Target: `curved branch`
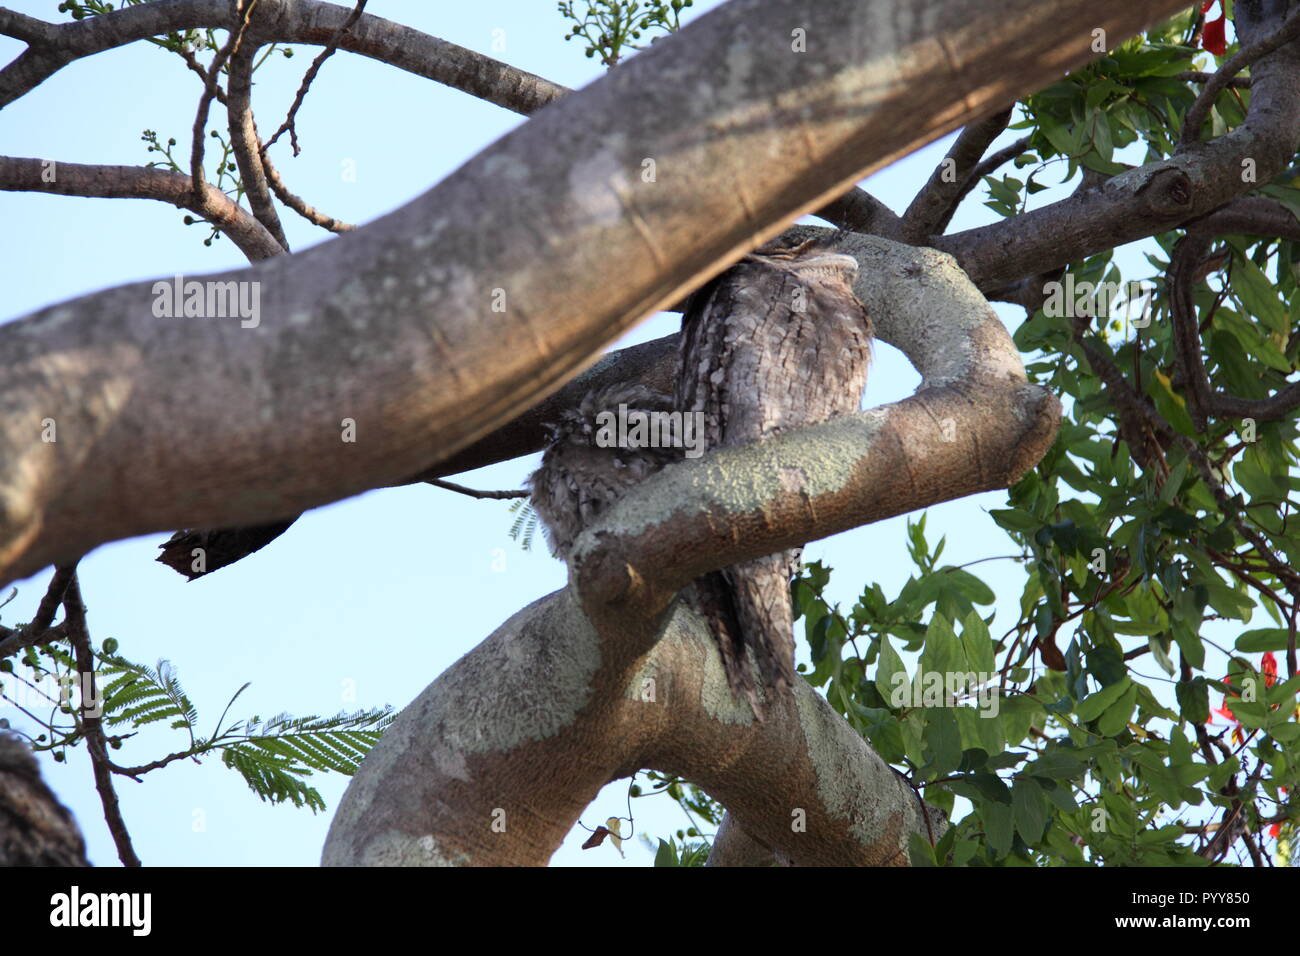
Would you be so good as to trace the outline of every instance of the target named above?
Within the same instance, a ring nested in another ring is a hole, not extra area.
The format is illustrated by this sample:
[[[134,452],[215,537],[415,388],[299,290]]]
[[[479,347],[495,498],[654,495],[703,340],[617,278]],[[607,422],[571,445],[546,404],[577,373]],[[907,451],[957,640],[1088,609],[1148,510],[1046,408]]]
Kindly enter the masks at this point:
[[[272,235],[245,210],[212,184],[206,183],[196,198],[191,178],[183,173],[148,167],[77,164],[30,158],[0,157],[0,190],[40,192],[62,195],[107,198],[136,198],[162,201],[191,211],[209,220],[226,234],[249,260],[256,261],[272,257],[283,251]]]
[[[1300,37],[1300,9],[1298,9],[1274,32],[1266,36],[1253,38],[1249,45],[1245,44],[1231,57],[1207,80],[1201,92],[1186,114],[1178,146],[1181,151],[1199,139],[1202,127],[1219,95],[1242,70],[1286,44]]]
[[[62,24],[49,24],[16,15],[4,22],[15,32],[25,32],[41,40],[0,71],[0,108],[30,91],[63,67],[83,57],[154,36],[194,29],[229,28],[230,0],[157,0]],[[444,84],[519,113],[529,114],[568,93],[566,88],[473,51],[376,16],[365,14],[338,41],[339,48],[362,55]],[[258,45],[278,42],[329,45],[353,13],[351,9],[315,0],[259,0],[250,15]]]
[[[800,215],[823,205],[871,169],[972,115],[1041,85],[1091,53],[1077,41],[1096,25],[1123,37],[1179,3],[1163,0],[1137,8],[1126,0],[1010,0],[994,9],[964,0],[935,0],[952,15],[908,18],[891,6],[832,0],[818,5],[819,56],[794,55],[770,39],[807,12],[802,0],[732,0],[511,132],[408,206],[329,243],[205,280],[236,283],[261,305],[247,321],[163,319],[154,314],[167,295],[153,283],[135,283],[55,306],[1,327],[0,444],[0,577],[6,580],[120,537],[181,527],[227,527],[276,520],[323,503],[406,478],[466,446],[561,386],[642,317],[671,302]],[[641,179],[647,155],[672,176],[670,188]],[[486,243],[463,239],[481,224],[508,223]],[[791,135],[818,148],[791,159]],[[42,441],[42,422],[58,423],[59,441]],[[648,112],[643,91],[659,90]]]
[[[713,842],[705,865],[712,867],[757,867],[778,865],[782,862],[771,849],[748,835],[740,827],[732,815],[728,814],[723,818]]]
[[[1035,463],[1051,443],[1060,411],[1055,398],[1026,383],[1016,349],[996,316],[948,256],[877,239],[849,238],[842,247],[862,262],[858,289],[884,338],[903,350],[923,374],[922,390],[905,402],[673,465],[653,476],[580,537],[570,568],[571,586],[526,608],[429,686],[363,762],[341,803],[324,850],[325,864],[541,864],[548,859],[583,810],[578,798],[644,766],[692,780],[725,805],[739,836],[722,838],[716,861],[759,862],[758,845],[800,865],[907,865],[910,833],[937,838],[945,826],[808,683],[797,682],[792,698],[768,701],[764,722],[732,697],[715,643],[704,621],[684,603],[670,603],[678,588],[708,570],[968,492],[1003,486]],[[540,778],[527,767],[565,766],[568,773]]]
[[[1241,419],[1274,420],[1284,417],[1300,406],[1300,383],[1293,383],[1264,399],[1248,399],[1211,387],[1201,351],[1201,342],[1192,289],[1198,279],[1199,270],[1211,245],[1211,236],[1203,234],[1189,234],[1180,240],[1172,253],[1166,279],[1171,315],[1176,375],[1175,381],[1186,390],[1189,416],[1199,432],[1205,432],[1208,417]]]
[[[1209,214],[1276,176],[1292,161],[1300,138],[1300,50],[1291,42],[1258,59],[1253,72],[1251,100],[1245,121],[1233,131],[1207,143],[1193,143],[1173,157],[1129,170],[1063,200],[998,223],[936,238],[932,245],[955,256],[981,289],[995,288],[1059,268],[1121,244],[1154,235]],[[1251,44],[1278,32],[1286,21],[1278,5],[1270,5],[1266,15],[1257,3],[1237,6],[1236,22],[1243,44]]]
[[[589,616],[600,627],[610,612],[624,618],[632,610],[648,620],[663,610],[680,589],[704,573],[953,498],[1009,486],[1034,465],[1054,440],[1060,414],[1059,401],[1045,390],[1027,383],[1018,350],[993,310],[949,256],[872,237],[848,236],[837,249],[854,255],[861,264],[856,291],[876,323],[878,337],[902,350],[923,377],[917,393],[904,401],[784,433],[756,445],[726,449],[675,464],[648,479],[634,498],[614,506],[601,524],[580,535],[571,559],[571,579]],[[634,644],[621,652],[634,655],[646,650]]]
[[[902,218],[904,240],[916,244],[924,242],[930,236],[943,231],[963,193],[963,187],[972,177],[974,170],[990,144],[1005,130],[1011,118],[1013,108],[1009,107],[991,116],[965,127],[950,148],[944,159],[909,205]]]
[[[545,865],[580,816],[588,794],[643,767],[683,776],[723,802],[736,821],[797,865],[907,865],[909,833],[943,833],[943,824],[926,823],[914,793],[807,683],[798,681],[791,700],[758,722],[731,702],[719,655],[703,621],[682,606],[661,624],[653,651],[631,667],[611,667],[600,652],[606,634],[596,635],[567,589],[545,597],[519,613],[437,679],[407,708],[360,765],[342,799],[325,843],[323,865]],[[537,773],[538,767],[564,767],[565,773]]]
[[[236,47],[230,60],[228,73],[227,110],[230,143],[240,174],[242,187],[254,216],[275,238],[286,252],[290,249],[275,207],[262,163],[262,146],[253,117],[251,102],[253,62],[258,48],[252,43]]]

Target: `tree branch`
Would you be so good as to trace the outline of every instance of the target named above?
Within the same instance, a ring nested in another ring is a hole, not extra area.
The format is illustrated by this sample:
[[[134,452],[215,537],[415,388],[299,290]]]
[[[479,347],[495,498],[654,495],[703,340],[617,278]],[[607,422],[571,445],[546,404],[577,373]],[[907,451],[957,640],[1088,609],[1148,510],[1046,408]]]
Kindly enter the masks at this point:
[[[1230,202],[1205,216],[1185,223],[1186,232],[1216,235],[1239,234],[1300,240],[1300,223],[1290,209],[1277,201],[1261,197],[1247,197]]]
[[[341,27],[312,62],[307,70],[283,123],[261,148],[263,154],[286,131],[290,132],[292,151],[294,157],[300,153],[295,124],[296,116],[314,79],[323,64],[336,50],[341,39],[356,22],[364,12],[367,0],[357,0],[356,5],[348,18]]]
[[[158,0],[63,24],[48,24],[12,13],[6,23],[11,30],[24,30],[41,41],[0,71],[0,109],[77,59],[150,37],[196,29],[230,27],[230,0]],[[368,57],[452,87],[511,110],[527,115],[565,95],[567,88],[475,52],[380,17],[365,14],[338,41],[339,48]],[[352,9],[314,0],[259,0],[250,15],[258,46],[276,42],[329,45],[352,14]]]
[[[903,240],[915,244],[922,244],[932,235],[943,232],[943,227],[950,219],[961,197],[963,188],[990,144],[1007,128],[1013,109],[1009,107],[975,123],[968,125],[956,139],[943,160],[909,205],[903,216]]]
[[[601,655],[601,642],[619,635],[596,634],[567,589],[534,602],[445,672],[409,706],[360,765],[338,807],[322,854],[323,865],[544,865],[576,822],[590,793],[643,767],[683,776],[723,802],[737,822],[797,865],[907,865],[909,833],[943,832],[943,826],[926,825],[915,794],[806,682],[797,682],[792,699],[759,722],[730,699],[718,651],[701,619],[682,605],[661,624],[652,653],[631,665],[613,666]],[[537,774],[537,767],[565,767],[564,774]],[[807,823],[803,829],[790,825],[795,816]]]
[[[196,198],[191,178],[183,173],[149,167],[74,164],[32,158],[0,157],[0,190],[42,192],[61,195],[107,198],[133,198],[157,200],[188,210],[210,221],[225,233],[248,259],[256,261],[272,257],[283,251],[272,235],[245,210],[212,184],[206,182]]]
[[[407,477],[456,452],[554,391],[645,315],[673,301],[802,214],[823,205],[871,169],[977,113],[1038,87],[1091,54],[1077,39],[1098,26],[1123,37],[1181,4],[1166,0],[1139,7],[1121,0],[1011,0],[993,9],[969,0],[939,0],[935,18],[895,18],[892,8],[830,0],[817,7],[822,50],[814,59],[771,47],[771,32],[807,12],[799,0],[732,0],[501,138],[430,192],[374,223],[292,257],[279,256],[245,270],[204,277],[209,282],[234,282],[261,297],[257,322],[158,320],[155,283],[137,283],[86,296],[0,327],[0,363],[10,372],[0,389],[0,460],[7,493],[0,508],[0,579],[13,578],[120,537],[179,527],[227,527],[268,521]],[[641,179],[646,156],[673,173],[671,189]],[[465,231],[508,221],[489,243],[465,243]],[[791,161],[792,131],[818,149]],[[58,422],[60,441],[40,441],[40,422]],[[964,51],[960,65],[944,55],[935,34]],[[344,419],[360,427],[360,441],[341,440]],[[659,89],[653,112],[643,108],[647,88]],[[745,162],[735,159],[737,136],[746,140]],[[121,12],[178,6],[166,1]],[[1021,16],[1024,32],[1001,28]],[[538,235],[556,245],[539,254]]]
[[[254,44],[237,47],[230,60],[227,89],[227,113],[231,148],[235,156],[244,192],[254,216],[276,239],[285,251],[289,251],[289,245],[283,231],[262,164],[262,146],[253,117],[251,99],[253,62],[258,48]]]
[[[953,255],[981,289],[997,288],[1033,275],[1048,272],[1115,246],[1160,233],[1209,214],[1280,173],[1293,159],[1300,136],[1300,52],[1290,43],[1259,59],[1253,71],[1251,101],[1245,121],[1237,128],[1210,142],[1192,144],[1175,156],[1120,173],[1096,188],[998,223],[936,238],[932,245]],[[1285,16],[1273,5],[1266,14],[1254,4],[1237,6],[1237,31],[1247,46],[1282,29]]]
[[[605,612],[654,618],[683,587],[704,573],[952,498],[1008,486],[1037,462],[1054,438],[1061,410],[1055,397],[1027,383],[1017,349],[992,309],[949,256],[870,237],[848,236],[837,249],[854,255],[861,265],[855,290],[877,324],[877,336],[903,351],[924,377],[917,394],[901,402],[784,433],[756,445],[718,450],[701,458],[680,462],[648,479],[631,502],[615,504],[604,521],[578,538],[571,560],[571,579],[590,618],[601,628]]]
[[[1186,114],[1177,150],[1182,151],[1199,139],[1201,129],[1220,92],[1227,87],[1233,78],[1242,70],[1286,44],[1300,37],[1300,9],[1298,9],[1276,30],[1264,36],[1253,38],[1249,44],[1243,42],[1238,51],[1232,56],[1207,80],[1200,94]]]
[[[762,723],[730,694],[718,650],[702,618],[671,596],[701,572],[975,490],[1004,486],[1036,462],[1053,440],[1060,409],[1054,397],[1026,382],[1017,352],[1000,321],[948,256],[872,238],[850,236],[842,247],[861,261],[859,292],[885,339],[903,350],[923,374],[921,390],[905,402],[788,433],[748,447],[721,449],[657,472],[580,538],[570,565],[571,586],[523,610],[429,687],[367,756],[340,804],[323,854],[326,865],[544,864],[577,819],[584,795],[643,766],[684,777],[724,804],[741,836],[723,839],[715,860],[758,862],[757,844],[798,865],[906,865],[910,833],[936,838],[945,826],[808,683],[797,682],[792,698],[767,702]],[[561,765],[571,769],[562,777],[539,778],[524,768]]]
[[[113,784],[107,745],[99,714],[84,707],[86,699],[96,699],[94,659],[85,617],[85,609],[74,570],[69,581],[63,600],[67,624],[68,636],[74,651],[78,678],[81,683],[83,707],[79,716],[79,728],[87,743],[96,786],[104,812],[105,819],[123,865],[127,867],[138,867],[142,865],[133,847]]]
[[[1274,420],[1285,417],[1300,406],[1300,383],[1293,383],[1264,399],[1246,399],[1210,386],[1201,350],[1201,340],[1192,289],[1200,278],[1199,271],[1212,242],[1209,234],[1190,234],[1179,241],[1172,254],[1166,278],[1171,315],[1176,373],[1175,382],[1186,390],[1189,416],[1199,432],[1205,433],[1208,417],[1241,419]]]
[[[264,146],[260,153],[260,163],[267,183],[278,199],[288,207],[313,224],[332,232],[341,233],[355,230],[356,226],[320,212],[300,197],[290,191],[272,162]]]
[[[882,202],[860,187],[855,187],[815,211],[814,215],[827,221],[842,229],[900,240],[902,234],[902,219]]]

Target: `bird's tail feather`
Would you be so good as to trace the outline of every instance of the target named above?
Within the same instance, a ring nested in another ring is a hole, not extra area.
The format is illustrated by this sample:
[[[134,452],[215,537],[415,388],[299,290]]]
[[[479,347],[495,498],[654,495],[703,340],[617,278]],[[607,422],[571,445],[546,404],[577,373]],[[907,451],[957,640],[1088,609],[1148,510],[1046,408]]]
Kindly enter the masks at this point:
[[[734,698],[748,702],[757,719],[764,719],[764,708],[756,687],[752,657],[747,650],[737,612],[734,592],[722,571],[716,571],[705,575],[695,581],[692,586],[692,600],[709,625],[710,630],[718,646],[729,688]]]
[[[745,651],[754,659],[764,686],[772,691],[774,699],[780,699],[792,693],[795,677],[794,666],[793,611],[790,595],[790,575],[797,557],[794,552],[782,552],[735,565],[722,571],[734,596],[737,618]]]

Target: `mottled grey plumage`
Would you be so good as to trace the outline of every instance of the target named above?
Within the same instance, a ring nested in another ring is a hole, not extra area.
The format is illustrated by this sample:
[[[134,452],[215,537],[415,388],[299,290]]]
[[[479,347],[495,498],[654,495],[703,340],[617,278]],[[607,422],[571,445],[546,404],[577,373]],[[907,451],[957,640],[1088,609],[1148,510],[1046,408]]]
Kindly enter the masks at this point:
[[[857,273],[856,259],[831,251],[830,244],[815,241],[791,247],[771,243],[745,258],[694,294],[683,318],[676,404],[683,412],[704,411],[706,448],[753,443],[786,429],[819,422],[858,410],[866,381],[872,334],[871,320],[851,289]],[[787,551],[735,565],[696,582],[694,600],[711,621],[733,692],[748,697],[758,711],[748,659],[752,657],[764,686],[780,695],[789,692],[793,682],[793,618],[788,584],[799,560],[797,551]]]
[[[628,490],[669,463],[685,457],[683,448],[625,447],[603,447],[597,444],[597,415],[604,410],[617,411],[620,404],[635,412],[673,412],[672,397],[640,385],[617,384],[588,393],[577,407],[551,426],[552,436],[539,467],[529,479],[530,496],[553,554],[567,562],[576,538],[586,528],[598,521]],[[731,591],[718,571],[697,580],[682,594],[708,621],[730,675],[743,649]],[[751,679],[746,690],[757,711]]]
[[[596,416],[605,410],[617,414],[621,404],[630,412],[671,412],[671,396],[637,384],[618,383],[587,393],[577,408],[567,412],[552,427],[552,439],[544,453],[541,467],[530,477],[529,487],[532,504],[542,522],[550,549],[558,557],[567,561],[577,535],[598,520],[629,489],[666,464],[684,457],[682,448],[628,447],[602,447],[596,442],[600,432]]]
[[[752,443],[783,429],[817,422],[858,409],[870,356],[871,322],[852,291],[857,262],[815,242],[791,248],[770,245],[747,257],[694,295],[684,317],[676,399],[639,385],[618,384],[592,392],[552,427],[552,439],[529,483],[532,503],[542,521],[553,554],[567,561],[578,534],[599,520],[628,490],[684,453],[681,448],[601,447],[597,442],[597,413],[616,410],[704,412],[706,448]],[[708,621],[734,695],[748,699],[757,715],[763,714],[753,675],[754,665],[765,688],[787,694],[794,680],[792,627],[789,582],[799,552],[788,550],[697,578],[682,594]]]

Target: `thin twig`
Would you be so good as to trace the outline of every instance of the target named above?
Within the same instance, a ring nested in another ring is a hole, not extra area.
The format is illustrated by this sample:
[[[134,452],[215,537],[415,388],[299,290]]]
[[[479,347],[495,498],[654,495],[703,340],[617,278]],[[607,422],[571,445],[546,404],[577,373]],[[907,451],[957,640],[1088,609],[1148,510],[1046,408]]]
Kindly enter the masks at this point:
[[[527,497],[529,493],[525,490],[488,491],[478,490],[440,479],[428,479],[426,483],[477,499],[494,499],[499,500],[521,498]]]
[[[1234,54],[1206,82],[1199,96],[1187,113],[1176,152],[1180,152],[1199,140],[1201,128],[1205,121],[1219,94],[1241,70],[1294,39],[1300,36],[1300,10],[1295,10],[1276,32]]]
[[[84,706],[87,699],[96,700],[94,656],[86,623],[85,610],[75,573],[69,581],[63,600],[70,641],[74,650],[83,706],[80,712],[80,725],[91,758],[96,787],[104,810],[105,819],[123,865],[129,867],[138,867],[142,865],[134,849],[113,785],[107,746],[100,715]]]
[[[306,72],[292,104],[285,119],[277,131],[260,147],[263,154],[286,131],[290,132],[292,155],[299,156],[300,150],[296,134],[295,119],[309,89],[324,61],[335,52],[341,39],[357,21],[364,11],[367,0],[359,0],[349,16],[335,33],[322,51],[313,61]]]

